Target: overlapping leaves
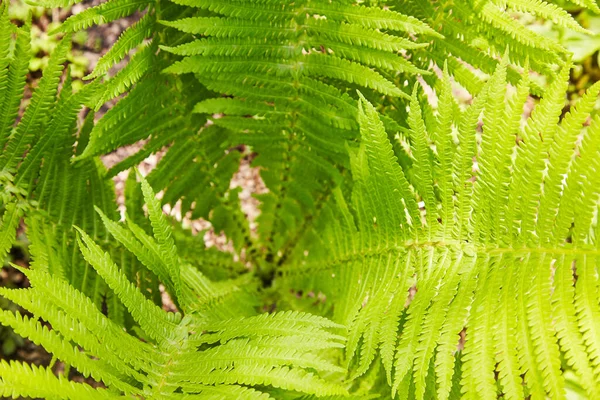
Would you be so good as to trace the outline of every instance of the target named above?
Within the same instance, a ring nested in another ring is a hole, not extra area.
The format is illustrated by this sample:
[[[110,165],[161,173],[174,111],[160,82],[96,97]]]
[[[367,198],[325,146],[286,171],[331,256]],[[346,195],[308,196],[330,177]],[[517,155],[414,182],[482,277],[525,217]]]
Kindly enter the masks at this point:
[[[506,398],[565,398],[565,370],[573,371],[590,397],[598,392],[598,321],[598,265],[600,254],[597,217],[599,193],[600,125],[597,117],[586,123],[600,90],[597,83],[561,121],[567,67],[523,125],[522,117],[529,81],[521,81],[513,95],[506,97],[506,64],[501,66],[479,96],[464,112],[456,115],[449,82],[445,81],[435,122],[426,123],[415,94],[409,108],[412,172],[399,166],[376,110],[364,100],[359,114],[362,141],[359,148],[350,148],[354,185],[350,198],[339,192],[320,218],[321,222],[298,246],[297,256],[284,273],[285,287],[325,293],[335,303],[334,318],[349,327],[347,362],[355,377],[366,373],[373,364],[382,362],[395,398],[447,398],[458,390],[467,398],[494,399],[501,393]],[[483,112],[483,132],[479,134],[476,127]]]

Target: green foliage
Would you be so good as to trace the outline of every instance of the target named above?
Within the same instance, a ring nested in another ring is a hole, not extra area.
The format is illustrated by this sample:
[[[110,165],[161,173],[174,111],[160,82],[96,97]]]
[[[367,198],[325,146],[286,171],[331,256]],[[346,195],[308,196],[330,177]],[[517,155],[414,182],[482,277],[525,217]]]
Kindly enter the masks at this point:
[[[560,3],[534,0],[374,1],[329,1],[110,0],[68,18],[57,30],[61,38],[27,101],[27,68],[31,55],[30,23],[18,27],[10,22],[7,5],[0,6],[0,256],[9,252],[20,226],[27,232],[31,261],[28,268],[19,267],[32,285],[25,289],[0,288],[0,294],[11,306],[0,311],[0,323],[48,350],[59,361],[100,386],[69,380],[69,375],[17,362],[0,361],[0,396],[58,399],[316,399],[459,399],[559,399],[576,392],[593,399],[600,390],[599,214],[600,160],[600,119],[595,111],[600,84],[593,84],[574,107],[564,109],[571,61],[568,52],[555,41],[526,28],[514,14],[533,16],[587,35]],[[72,33],[140,12],[140,17],[99,61],[87,84],[76,92],[66,68]],[[242,210],[239,190],[231,182],[244,157],[252,160],[268,190],[257,196],[261,211],[253,226]],[[205,219],[230,242],[225,249],[207,248],[202,237],[186,228],[187,219]],[[107,170],[99,156],[143,140],[141,150]],[[128,169],[121,220],[112,178]],[[149,155],[164,152],[159,164],[145,178],[134,168]],[[452,93],[462,85],[474,96],[468,105],[459,104]],[[162,212],[165,204],[178,207],[186,221],[182,223]],[[38,5],[66,8],[76,1],[42,0]],[[576,0],[576,6],[600,12],[594,1]]]
[[[232,395],[247,398],[268,398],[270,387],[319,395],[346,394],[346,389],[341,385],[344,369],[335,364],[335,351],[343,347],[342,326],[321,317],[294,312],[256,315],[248,288],[248,278],[240,277],[235,281],[211,282],[199,272],[179,260],[169,227],[147,182],[142,179],[142,187],[148,206],[154,237],[144,233],[129,220],[127,228],[102,216],[107,228],[115,238],[157,274],[166,285],[175,287],[170,294],[185,314],[165,312],[144,295],[127,277],[111,258],[92,238],[79,228],[78,245],[83,256],[118,298],[112,319],[103,315],[92,300],[55,274],[50,274],[47,262],[51,256],[37,238],[32,238],[32,246],[36,248],[34,268],[24,271],[31,283],[31,289],[0,289],[3,296],[32,313],[34,318],[24,317],[9,311],[0,313],[0,321],[53,353],[58,359],[71,365],[84,375],[103,382],[111,391],[92,390],[85,384],[77,384],[19,364],[2,364],[1,395],[54,396],[71,399],[92,398],[119,398],[132,395],[148,398],[181,398],[185,395],[195,394],[204,398],[227,398]],[[136,325],[130,330],[125,330],[115,315],[129,313]],[[28,386],[26,378],[44,387]],[[51,324],[50,331],[39,318]],[[246,386],[259,386],[263,389],[254,390]]]
[[[126,30],[89,77],[101,80],[116,63],[133,52],[128,64],[105,81],[91,102],[97,110],[107,101],[133,88],[93,129],[90,144],[80,158],[103,154],[146,139],[143,149],[114,167],[111,176],[127,169],[166,146],[175,153],[160,164],[151,183],[156,191],[170,189],[163,202],[173,205],[181,200],[185,211],[208,219],[211,210],[218,214],[221,207],[229,208],[235,194],[219,188],[209,203],[188,183],[191,179],[209,182],[217,187],[231,179],[232,169],[226,167],[237,155],[227,150],[243,145],[259,155],[253,161],[270,191],[261,197],[260,243],[253,248],[272,264],[282,263],[281,249],[289,249],[318,212],[318,205],[330,196],[330,187],[340,184],[340,171],[349,168],[344,141],[358,139],[356,88],[360,88],[368,98],[382,106],[382,111],[404,126],[401,99],[407,97],[405,81],[412,87],[419,73],[432,85],[437,85],[436,75],[430,73],[433,63],[441,68],[447,62],[449,74],[472,93],[478,93],[486,77],[496,69],[498,56],[510,47],[509,82],[517,82],[527,63],[547,80],[554,79],[556,69],[565,64],[569,54],[555,41],[533,32],[509,14],[518,12],[547,20],[579,32],[585,32],[562,7],[543,1],[372,1],[361,5],[349,0],[334,4],[320,0],[251,2],[242,0],[229,2],[207,0],[149,1],[111,0],[67,19],[57,32],[73,32],[146,10],[143,18]],[[197,139],[207,135],[206,119],[223,129],[217,142]],[[45,6],[66,6],[74,2],[49,0],[36,3]],[[173,159],[186,160],[194,167],[173,169]],[[545,79],[531,84],[535,94],[543,93]],[[385,118],[391,136],[399,132],[398,125]],[[595,2],[580,4],[596,11]],[[212,167],[217,160],[222,167],[218,172]],[[211,163],[201,162],[205,156]]]
[[[319,223],[298,245],[295,260],[285,267],[284,286],[305,291],[321,291],[335,302],[334,319],[348,327],[347,362],[355,377],[364,374],[374,362],[382,362],[396,398],[427,398],[428,390],[445,400],[459,381],[463,398],[496,398],[500,392],[505,398],[522,399],[527,393],[534,398],[563,398],[566,392],[561,359],[574,371],[591,399],[599,390],[596,331],[598,322],[597,269],[599,250],[597,239],[599,122],[597,117],[582,131],[600,90],[597,83],[559,123],[566,86],[566,67],[523,125],[521,117],[529,81],[520,82],[514,95],[506,97],[506,63],[500,67],[470,107],[460,114],[454,114],[449,82],[445,83],[434,124],[427,125],[415,91],[409,113],[413,177],[399,166],[375,109],[363,100],[359,114],[362,141],[359,146],[350,148],[354,184],[350,197],[338,192],[319,218]],[[483,131],[479,140],[476,125],[483,111]],[[464,350],[457,352],[461,331],[465,334]],[[458,356],[461,360],[460,370],[454,369]]]
[[[106,235],[94,210],[95,205],[110,215],[115,215],[114,189],[103,179],[104,169],[99,160],[88,160],[75,167],[69,160],[77,153],[82,151],[93,124],[92,114],[79,129],[77,119],[83,104],[97,89],[97,85],[88,85],[78,92],[73,94],[69,71],[64,71],[63,65],[70,45],[69,36],[63,39],[52,54],[43,75],[24,109],[21,106],[25,85],[28,62],[30,58],[29,35],[29,25],[17,28],[9,22],[6,6],[1,8],[3,31],[8,34],[1,41],[3,64],[0,75],[3,104],[0,113],[2,154],[0,158],[0,188],[2,192],[2,227],[0,231],[0,252],[3,256],[11,247],[21,219],[25,217],[31,220],[32,230],[27,234],[31,237],[40,235],[46,246],[53,247],[52,253],[63,254],[68,261],[60,264],[49,259],[50,268],[61,276],[70,277],[72,283],[99,302],[103,290],[82,267],[83,259],[76,254],[75,242],[70,237],[73,224],[83,227],[95,237],[100,238]],[[56,246],[55,241],[61,241],[61,246]]]
[[[178,46],[161,48],[185,57],[168,68],[165,72],[194,73],[209,90],[229,96],[204,100],[195,105],[194,112],[209,114],[224,113],[224,118],[213,119],[214,124],[232,131],[228,146],[248,145],[259,155],[252,165],[262,168],[262,177],[271,192],[261,196],[262,207],[259,222],[259,238],[267,247],[266,258],[279,263],[278,249],[285,248],[304,227],[307,215],[315,213],[315,205],[340,178],[337,166],[347,164],[344,145],[345,139],[352,138],[357,128],[355,120],[355,102],[345,92],[344,87],[360,86],[382,95],[407,97],[384,73],[422,73],[398,52],[427,46],[423,41],[416,42],[403,37],[409,32],[427,38],[437,34],[418,20],[399,13],[372,7],[356,7],[350,3],[334,4],[325,1],[297,2],[282,6],[276,2],[255,3],[243,1],[231,4],[221,2],[177,1],[177,3],[200,9],[194,17],[162,23],[200,38]],[[379,27],[402,36],[379,31]],[[364,18],[352,17],[357,13],[364,14]]]
[[[521,68],[528,63],[531,68],[543,74],[549,79],[553,79],[557,66],[562,66],[568,57],[566,49],[555,41],[537,33],[512,16],[517,13],[544,20],[558,26],[568,28],[579,33],[587,33],[564,8],[553,3],[563,4],[559,1],[519,0],[502,1],[488,0],[476,1],[468,0],[432,2],[425,2],[416,0],[402,1],[385,1],[390,6],[406,10],[411,15],[427,23],[434,29],[443,35],[443,39],[437,40],[430,46],[419,53],[415,53],[416,65],[428,65],[432,60],[440,68],[447,62],[450,72],[460,84],[473,93],[479,93],[482,79],[467,66],[471,65],[488,74],[492,74],[497,67],[499,57],[506,49],[510,48],[508,79],[513,84],[519,80]],[[594,1],[578,2],[579,6],[598,12],[598,6]],[[532,90],[536,95],[544,91],[536,82],[532,82]]]

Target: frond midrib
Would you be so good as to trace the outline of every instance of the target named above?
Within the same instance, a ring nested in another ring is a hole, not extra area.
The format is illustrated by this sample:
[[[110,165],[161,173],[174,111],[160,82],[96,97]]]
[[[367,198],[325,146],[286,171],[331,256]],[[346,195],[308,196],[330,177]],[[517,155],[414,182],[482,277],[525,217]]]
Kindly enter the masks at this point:
[[[600,249],[591,245],[587,246],[570,246],[566,242],[564,246],[554,247],[533,247],[525,245],[521,247],[505,247],[475,244],[460,240],[421,241],[410,240],[374,249],[367,249],[349,252],[341,257],[327,260],[321,259],[313,261],[308,261],[303,265],[292,265],[284,273],[293,275],[298,272],[313,271],[323,271],[338,265],[349,264],[356,261],[398,253],[403,254],[412,250],[423,251],[450,251],[459,252],[468,256],[494,255],[515,254],[523,255],[534,254],[573,255],[600,256]]]

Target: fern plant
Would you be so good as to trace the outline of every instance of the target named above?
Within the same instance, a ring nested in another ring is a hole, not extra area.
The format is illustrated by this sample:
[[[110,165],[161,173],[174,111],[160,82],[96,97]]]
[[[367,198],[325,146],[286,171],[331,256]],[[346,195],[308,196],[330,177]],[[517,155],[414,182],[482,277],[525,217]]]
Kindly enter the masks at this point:
[[[321,317],[294,312],[255,315],[247,275],[236,280],[213,283],[188,264],[181,263],[167,221],[147,181],[143,180],[142,186],[154,235],[150,235],[129,219],[126,228],[98,211],[108,231],[130,252],[161,278],[182,313],[166,313],[141,292],[92,238],[79,228],[78,242],[81,253],[119,298],[122,313],[127,310],[137,325],[131,332],[125,331],[117,318],[107,318],[89,298],[49,270],[52,249],[33,237],[34,261],[30,270],[23,270],[31,282],[31,289],[2,290],[2,295],[31,312],[33,319],[3,310],[0,321],[53,353],[56,357],[84,374],[104,383],[108,389],[92,389],[86,384],[77,384],[53,375],[48,369],[1,361],[0,395],[9,396],[53,397],[74,399],[119,398],[123,396],[152,399],[206,398],[223,399],[232,398],[265,399],[272,390],[294,391],[320,395],[342,395],[348,392],[340,383],[344,369],[335,363],[335,354],[343,345],[342,326]],[[39,318],[50,324],[53,329],[48,329]]]
[[[508,79],[511,83],[517,83],[520,77],[520,68],[528,61],[530,67],[552,80],[557,66],[563,65],[568,58],[565,49],[559,44],[544,36],[534,33],[519,20],[521,16],[543,19],[556,25],[579,33],[588,34],[573,18],[563,2],[545,1],[458,1],[424,2],[423,1],[386,1],[385,4],[403,10],[410,15],[428,23],[431,27],[443,35],[443,39],[435,41],[432,46],[422,49],[421,54],[414,53],[417,65],[428,66],[431,60],[441,69],[446,62],[450,72],[459,83],[473,93],[478,93],[481,86],[481,78],[469,65],[489,74],[493,73],[504,50],[510,47]],[[596,13],[600,11],[595,1],[573,1],[579,8],[586,8]],[[533,93],[540,94],[545,89],[533,80],[530,87]]]
[[[360,107],[361,143],[349,146],[354,186],[349,194],[338,188],[318,219],[320,223],[301,240],[274,287],[285,298],[290,289],[325,293],[335,308],[322,310],[340,324],[302,314],[253,315],[251,298],[239,297],[246,285],[234,282],[212,283],[180,260],[159,204],[146,180],[141,181],[154,233],[154,239],[129,220],[126,228],[100,214],[109,232],[163,281],[184,314],[165,314],[140,293],[99,246],[81,230],[79,243],[82,253],[120,299],[139,327],[132,330],[144,343],[122,331],[117,323],[104,317],[86,297],[46,271],[47,250],[35,244],[33,269],[27,271],[33,289],[3,290],[2,294],[50,323],[53,330],[7,311],[1,321],[40,343],[85,374],[102,381],[113,391],[96,390],[55,377],[45,370],[4,363],[3,370],[4,393],[66,398],[89,398],[135,394],[149,399],[195,392],[207,398],[247,398],[269,394],[276,398],[288,398],[279,388],[318,395],[354,393],[362,397],[369,393],[398,398],[540,398],[564,398],[566,370],[573,371],[592,399],[598,387],[597,221],[598,118],[582,131],[600,89],[596,84],[559,123],[565,83],[555,84],[521,128],[522,105],[529,89],[525,79],[512,97],[505,98],[506,68],[503,64],[470,107],[455,119],[449,81],[445,85],[434,131],[428,132],[416,96],[411,102],[411,155],[416,175],[412,184],[398,163],[375,109],[364,99]],[[345,354],[348,383],[343,384],[338,355],[328,360],[326,348],[340,349],[343,337],[330,330],[347,327]],[[479,140],[476,126],[482,111],[484,124]],[[68,341],[76,342],[85,352],[73,351]],[[317,377],[305,369],[327,372]],[[466,339],[458,352],[461,331]],[[30,377],[41,386],[28,386]]]
[[[523,104],[528,94],[528,79],[521,80],[513,96],[505,96],[507,64],[501,66],[470,107],[456,115],[447,75],[435,121],[427,123],[414,91],[409,114],[413,178],[399,166],[375,109],[366,101],[361,102],[361,144],[349,148],[354,185],[350,196],[338,191],[319,219],[319,224],[298,245],[294,261],[284,268],[283,287],[324,292],[335,304],[334,319],[349,328],[346,361],[354,378],[365,374],[373,363],[381,362],[395,398],[448,398],[455,389],[466,398],[561,398],[565,396],[564,368],[574,371],[591,399],[598,393],[598,232],[599,126],[597,117],[582,131],[600,91],[596,83],[560,122],[569,68],[565,68],[526,122],[522,123]],[[483,132],[475,130],[483,112]]]
[[[244,145],[258,155],[253,164],[261,169],[263,179],[271,191],[262,197],[260,239],[254,250],[279,264],[281,247],[290,248],[316,214],[318,207],[330,194],[327,188],[340,182],[339,171],[349,168],[343,141],[358,138],[355,88],[359,87],[371,101],[379,106],[391,137],[403,134],[405,80],[410,88],[419,73],[432,85],[438,85],[435,75],[424,72],[448,64],[449,73],[472,93],[478,93],[484,80],[480,73],[491,74],[497,66],[497,58],[510,46],[509,82],[518,82],[527,58],[534,70],[550,81],[569,56],[559,44],[530,31],[508,13],[525,13],[584,33],[567,11],[552,2],[490,1],[439,2],[403,1],[342,2],[306,1],[290,3],[275,1],[149,1],[111,0],[67,19],[58,32],[69,32],[117,19],[141,9],[147,10],[139,22],[129,28],[103,58],[90,78],[102,79],[114,64],[135,50],[129,64],[105,82],[92,102],[96,108],[136,84],[131,92],[96,125],[82,159],[102,154],[145,139],[144,149],[111,169],[112,177],[168,145],[176,153],[165,159],[150,180],[155,190],[169,192],[164,201],[172,205],[181,199],[184,212],[191,211],[195,217],[210,218],[211,211],[220,207],[236,209],[222,183],[231,180],[230,165],[237,155],[227,150]],[[218,187],[209,205],[186,181],[204,180]],[[73,1],[44,0],[35,4],[52,7],[69,6]],[[221,147],[209,146],[197,137],[219,135]],[[544,92],[544,82],[531,82],[535,94]],[[578,6],[598,10],[593,1],[577,1]],[[207,119],[224,130],[203,129]],[[216,176],[211,166],[217,161],[223,167]],[[179,77],[170,74],[191,72],[195,74]],[[193,168],[182,168],[184,158]],[[239,215],[227,223],[239,224]],[[241,245],[249,244],[246,235]],[[210,164],[199,160],[209,158]],[[209,118],[216,114],[224,118]]]
[[[559,399],[576,389],[593,399],[600,386],[600,332],[598,215],[600,210],[600,122],[595,112],[600,83],[562,116],[570,62],[564,49],[525,30],[518,21],[509,20],[503,10],[524,11],[577,29],[569,15],[550,2],[346,2],[211,1],[177,0],[182,4],[112,0],[68,19],[62,31],[74,31],[149,7],[139,23],[126,32],[92,75],[96,79],[75,94],[63,66],[70,36],[62,39],[27,107],[19,114],[29,42],[28,25],[19,28],[10,23],[4,4],[0,10],[0,55],[2,206],[0,250],[6,252],[22,219],[30,241],[31,266],[22,269],[32,284],[28,289],[0,289],[0,295],[29,312],[0,311],[0,323],[47,349],[55,358],[101,386],[96,388],[48,368],[0,360],[0,395],[69,399],[244,399],[379,398],[424,399]],[[243,155],[253,152],[269,192],[262,197],[257,233],[251,230],[230,181]],[[206,248],[202,239],[162,212],[162,204],[179,202],[185,215],[207,218],[232,241],[233,254]],[[140,152],[107,171],[97,156],[142,139],[149,140]],[[110,177],[130,168],[125,190],[126,216],[119,222]],[[144,178],[131,167],[166,144],[171,146],[156,169]],[[80,123],[77,116],[84,105],[96,110],[108,99],[128,93],[97,122],[92,111]],[[476,95],[469,106],[458,105],[451,92],[458,81]],[[102,80],[112,64],[137,49],[129,64],[112,78]],[[542,99],[524,119],[524,105],[543,92]],[[435,89],[435,108],[420,88],[428,83]],[[535,83],[529,65],[548,82]],[[48,0],[48,6],[73,4]],[[577,1],[592,10],[596,3]]]
[[[29,23],[19,28],[10,23],[7,7],[4,3],[0,9],[0,30],[2,34],[0,41],[0,95],[2,99],[0,141],[2,152],[0,159],[0,181],[2,216],[2,225],[0,239],[0,255],[4,256],[14,242],[16,231],[22,218],[34,218],[45,222],[35,234],[32,230],[29,235],[38,234],[54,247],[53,241],[60,242],[55,251],[65,256],[65,262],[60,265],[53,263],[59,276],[68,277],[73,285],[101,304],[104,288],[77,254],[72,234],[72,225],[81,226],[97,239],[107,237],[94,210],[94,205],[113,217],[116,213],[114,189],[104,178],[105,170],[99,160],[87,160],[76,167],[71,164],[70,158],[83,151],[93,125],[93,115],[89,114],[82,126],[78,127],[77,119],[82,106],[96,91],[98,85],[88,85],[75,94],[72,89],[69,70],[63,67],[70,45],[70,37],[65,37],[51,55],[49,62],[26,107],[21,108],[26,82],[27,67],[31,57]]]

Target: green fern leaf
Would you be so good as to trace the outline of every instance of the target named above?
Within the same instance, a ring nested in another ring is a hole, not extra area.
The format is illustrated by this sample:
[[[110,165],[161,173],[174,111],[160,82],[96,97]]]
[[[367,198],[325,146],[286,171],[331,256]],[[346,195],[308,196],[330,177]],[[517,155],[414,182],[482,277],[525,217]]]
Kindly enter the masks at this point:
[[[64,33],[81,31],[93,25],[98,24],[107,23],[131,14],[148,6],[153,1],[145,0],[112,0],[97,6],[89,8],[79,14],[71,16],[61,25],[50,34]]]
[[[96,111],[109,100],[122,94],[139,80],[148,70],[151,66],[154,59],[154,54],[157,48],[151,43],[145,45],[131,58],[130,62],[113,77],[104,83],[103,89],[99,94],[97,98],[93,100],[96,105]]]
[[[107,283],[116,293],[121,299],[136,321],[149,336],[154,340],[161,341],[169,338],[168,327],[173,324],[158,307],[145,298],[118,270],[117,266],[112,261],[109,255],[101,250],[86,233],[78,228],[81,238],[78,242],[83,255],[86,259],[107,282]]]
[[[584,386],[591,396],[597,384],[591,374],[595,371],[597,303],[592,293],[597,287],[597,278],[589,274],[598,253],[594,233],[597,178],[582,177],[581,165],[591,174],[597,170],[597,118],[582,136],[581,128],[597,97],[597,86],[558,124],[563,103],[567,69],[562,70],[562,79],[554,82],[525,124],[521,123],[522,107],[527,98],[529,80],[521,81],[514,95],[506,99],[507,57],[477,98],[457,121],[457,141],[448,139],[454,122],[447,116],[454,107],[447,85],[438,118],[413,95],[407,120],[411,129],[412,164],[399,166],[375,109],[364,100],[359,113],[362,139],[359,150],[349,145],[353,178],[351,216],[348,222],[330,210],[321,214],[322,221],[298,246],[309,250],[286,266],[282,284],[298,290],[322,291],[336,301],[336,318],[350,327],[346,354],[353,379],[365,372],[374,360],[374,343],[383,342],[380,352],[394,396],[401,398],[427,398],[430,391],[447,400],[458,386],[464,398],[520,398],[524,396],[561,398],[567,393],[561,353],[576,372],[593,380]],[[391,323],[379,330],[380,306],[394,311]],[[460,331],[465,335],[459,374],[454,369]],[[405,292],[407,279],[416,282],[414,298]],[[479,140],[476,125],[483,111],[483,131]],[[457,198],[442,193],[451,181]],[[554,221],[561,223],[560,232],[547,233]],[[569,266],[582,270],[575,283],[573,272]],[[342,209],[341,199],[328,206]],[[425,225],[421,226],[421,212],[425,211]],[[552,278],[557,270],[563,275]]]
[[[31,397],[48,396],[53,396],[57,398],[72,399],[81,399],[100,400],[110,399],[114,398],[104,389],[92,389],[89,385],[69,381],[62,376],[56,377],[50,369],[14,362],[9,363],[3,360],[0,363],[0,393],[4,396],[8,397],[25,396]],[[32,386],[30,382],[37,382],[37,385]]]
[[[99,59],[92,73],[85,77],[85,79],[92,79],[104,75],[114,65],[126,57],[131,50],[137,47],[148,37],[152,34],[155,22],[152,14],[147,14],[136,23],[123,32],[117,41],[104,56]]]
[[[48,67],[44,70],[44,75],[32,97],[31,101],[13,135],[9,138],[0,160],[0,164],[4,170],[11,170],[16,167],[23,154],[32,143],[34,138],[39,134],[38,130],[44,125],[47,119],[46,113],[51,105],[54,101],[61,73],[63,68],[62,65],[66,59],[66,54],[70,46],[70,38],[67,34],[61,41],[53,53],[49,61]],[[12,101],[8,97],[6,101]]]
[[[1,39],[5,54],[0,55],[0,59],[9,63],[0,67],[0,93],[2,93],[2,100],[0,103],[0,148],[4,148],[8,140],[11,135],[13,126],[18,113],[21,97],[23,93],[30,55],[30,24],[28,23],[17,30],[17,36],[12,60],[10,60],[8,53],[10,45],[10,33],[13,25],[8,23],[8,8],[3,6],[2,17],[2,31],[5,36]]]

